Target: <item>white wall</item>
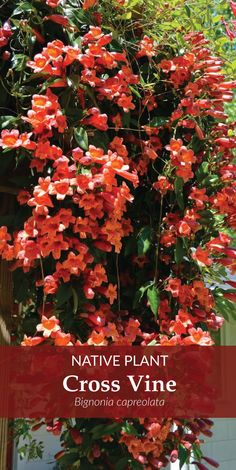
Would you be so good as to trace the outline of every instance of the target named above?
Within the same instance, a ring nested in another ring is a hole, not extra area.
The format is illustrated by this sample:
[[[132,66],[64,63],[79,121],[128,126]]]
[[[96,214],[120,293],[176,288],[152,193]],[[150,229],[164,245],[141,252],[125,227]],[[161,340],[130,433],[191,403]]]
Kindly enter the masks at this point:
[[[236,419],[224,418],[218,419],[214,419],[213,438],[204,438],[205,443],[201,447],[205,456],[210,457],[220,463],[219,470],[236,470]],[[221,330],[221,345],[236,346],[236,322],[225,322]],[[178,462],[170,465],[170,470],[179,470],[179,463]],[[191,466],[182,467],[182,470],[194,470],[194,465],[189,465]],[[213,469],[213,468],[205,462],[209,469]],[[236,399],[236,397],[232,397],[232,399]],[[235,371],[231,372],[235,374]]]
[[[220,470],[236,470],[236,419],[223,419],[214,419],[215,424],[213,430],[214,434],[211,439],[205,438],[206,442],[202,447],[204,454],[205,455],[214,459],[220,463]],[[209,466],[212,470],[214,468]]]
[[[13,466],[13,470],[52,470],[55,468],[55,464],[54,455],[61,449],[59,438],[54,436],[47,432],[45,428],[41,428],[41,429],[33,433],[32,437],[38,441],[42,441],[44,444],[44,448],[43,459],[31,460],[28,462],[24,460],[20,460],[19,455],[15,449],[14,453]],[[25,443],[21,442],[19,447]]]

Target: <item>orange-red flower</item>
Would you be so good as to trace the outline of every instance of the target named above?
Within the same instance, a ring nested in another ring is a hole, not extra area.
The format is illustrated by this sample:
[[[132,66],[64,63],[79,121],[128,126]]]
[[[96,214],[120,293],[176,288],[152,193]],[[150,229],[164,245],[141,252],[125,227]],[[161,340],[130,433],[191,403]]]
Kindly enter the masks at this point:
[[[83,9],[86,10],[90,8],[91,8],[97,4],[97,0],[83,0]]]
[[[46,295],[51,294],[55,294],[58,288],[58,284],[56,280],[53,276],[49,275],[45,277],[43,282],[44,286],[44,292]]]
[[[20,134],[18,130],[13,130],[9,131],[7,130],[3,130],[1,133],[0,146],[2,146],[2,148],[17,148],[21,146],[21,143]]]
[[[136,57],[141,57],[145,56],[152,57],[154,56],[156,52],[155,53],[154,43],[154,39],[150,38],[146,35],[145,35],[141,41],[139,45],[140,50],[137,52]]]
[[[6,21],[0,29],[0,47],[6,46],[7,45],[10,38],[13,34],[13,32],[10,25],[8,21]]]
[[[63,15],[57,14],[53,14],[51,15],[46,16],[42,19],[44,19],[44,21],[49,20],[55,23],[62,25],[66,27],[69,25],[69,20]]]
[[[68,334],[64,333],[63,332],[59,330],[60,331],[56,331],[56,333],[52,333],[51,336],[54,340],[55,347],[56,346],[72,346],[73,344],[71,341],[71,336],[68,332]]]
[[[1,252],[6,246],[7,244],[8,243],[6,242],[11,240],[11,235],[9,234],[6,226],[1,226],[0,229],[0,248]]]
[[[190,328],[188,331],[189,336],[185,337],[182,341],[183,346],[184,345],[191,345],[193,344],[203,346],[210,346],[214,344],[214,342],[211,337],[209,332],[204,331],[200,328]]]
[[[61,0],[46,0],[46,4],[52,8],[56,8],[61,2]]]
[[[213,264],[213,260],[210,258],[209,257],[210,251],[206,249],[202,249],[201,247],[198,247],[194,253],[192,254],[192,258],[198,262],[201,266],[210,266]]]
[[[173,184],[171,184],[167,178],[168,177],[163,176],[159,176],[157,181],[153,184],[153,188],[158,191],[162,194],[165,195],[169,190],[173,190]]]
[[[70,186],[70,182],[69,179],[62,179],[58,181],[56,181],[50,185],[50,187],[49,194],[54,195],[56,195],[56,199],[59,200],[63,200],[66,196],[70,196],[73,194],[73,190]]]
[[[132,95],[127,95],[124,93],[123,92],[119,98],[118,97],[117,103],[122,109],[123,107],[124,112],[128,113],[129,111],[135,109],[135,106],[133,102],[132,101]]]
[[[24,335],[23,341],[21,343],[22,346],[28,346],[26,347],[36,346],[40,344],[44,341],[44,338],[35,336],[33,337],[29,337],[26,335]]]
[[[179,295],[180,290],[181,286],[181,281],[180,279],[172,278],[173,279],[169,279],[167,287],[166,286],[165,290],[171,292],[172,296],[174,297],[178,297]]]
[[[31,196],[29,192],[24,190],[20,190],[17,196],[17,199],[20,205],[22,205],[26,204],[29,200]]]
[[[206,188],[198,189],[200,188],[193,187],[189,196],[189,198],[195,201],[197,207],[202,209],[203,207],[204,209],[205,204],[209,199],[207,195],[206,194]]]
[[[106,294],[104,295],[108,298],[111,305],[114,303],[115,299],[117,299],[117,286],[110,283],[109,284],[104,293]]]
[[[99,346],[105,346],[109,343],[108,342],[105,338],[105,336],[103,332],[102,331],[99,333],[94,330],[93,330],[90,336],[89,337],[88,342],[87,340],[88,345]]]
[[[88,113],[89,117],[83,120],[83,123],[87,125],[90,125],[102,131],[106,131],[108,129],[107,120],[108,118],[106,114],[101,114],[99,109],[95,107],[88,109]]]
[[[42,316],[40,325],[39,323],[36,328],[38,332],[43,332],[43,336],[46,338],[47,338],[52,335],[51,334],[56,332],[60,330],[59,321],[55,316],[48,318],[44,316]]]
[[[180,236],[181,235],[183,237],[189,237],[191,233],[191,226],[184,220],[183,220],[179,222],[177,226],[177,230]]]

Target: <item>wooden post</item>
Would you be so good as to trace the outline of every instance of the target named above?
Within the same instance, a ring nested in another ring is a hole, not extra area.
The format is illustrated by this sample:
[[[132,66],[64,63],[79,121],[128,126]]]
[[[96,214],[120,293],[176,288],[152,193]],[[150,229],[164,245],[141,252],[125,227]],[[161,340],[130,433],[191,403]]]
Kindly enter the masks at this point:
[[[12,275],[8,268],[8,262],[0,259],[0,345],[10,344],[11,339],[12,321],[12,317],[14,304]],[[8,423],[7,419],[0,418],[0,470],[12,470],[12,457],[13,447],[12,436],[9,431]],[[0,185],[0,215],[2,216],[14,213],[15,199],[19,189],[3,186]],[[4,383],[5,377],[0,375],[0,386]],[[5,371],[3,375],[8,372]]]
[[[11,274],[8,269],[7,263],[4,261],[0,261],[0,345],[10,344],[10,322],[12,314],[13,303],[12,286],[12,281]],[[8,423],[6,419],[0,418],[0,470],[7,470],[7,459],[8,437]],[[5,381],[4,377],[0,377],[0,387],[1,389]]]

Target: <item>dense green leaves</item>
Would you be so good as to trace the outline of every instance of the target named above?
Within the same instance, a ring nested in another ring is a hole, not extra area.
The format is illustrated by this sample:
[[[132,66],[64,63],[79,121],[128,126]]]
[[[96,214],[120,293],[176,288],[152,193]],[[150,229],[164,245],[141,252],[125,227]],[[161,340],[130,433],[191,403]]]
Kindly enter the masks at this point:
[[[174,186],[176,198],[178,204],[181,210],[185,209],[184,208],[184,204],[183,191],[184,183],[182,178],[178,177],[175,180]]]
[[[92,438],[95,440],[100,438],[103,436],[108,435],[112,435],[117,432],[121,430],[122,424],[120,423],[115,423],[115,422],[109,425],[103,425],[103,424],[95,426],[92,430]]]
[[[84,128],[80,127],[81,128],[75,128],[74,131],[74,136],[77,143],[83,150],[87,150],[88,148],[88,137],[87,133]]]
[[[73,295],[73,290],[70,284],[61,284],[57,292],[56,297],[57,307],[59,307],[61,306],[69,300]]]
[[[138,255],[141,256],[146,254],[149,249],[150,249],[154,233],[152,227],[148,226],[144,227],[143,227],[138,234],[137,239],[138,251]]]
[[[139,307],[138,306],[141,300],[144,296],[144,295],[149,288],[150,287],[153,285],[153,281],[149,281],[151,282],[148,282],[139,288],[135,295],[133,303],[133,308]]]
[[[155,317],[157,316],[157,313],[160,302],[160,295],[159,291],[155,285],[152,286],[147,289],[147,298],[151,309]]]
[[[187,449],[182,445],[180,445],[179,448],[179,455],[178,453],[180,467],[181,469],[188,460],[189,456]]]
[[[15,116],[7,115],[2,115],[4,116],[0,116],[0,128],[3,129],[11,127],[11,125],[16,123],[17,118]]]
[[[175,260],[177,264],[180,264],[183,260],[183,258],[185,254],[186,250],[185,251],[184,240],[181,238],[177,238],[175,249]]]
[[[218,313],[224,317],[227,321],[236,321],[236,303],[224,297],[224,294],[231,292],[236,292],[234,291],[216,289],[215,296],[216,305]]]
[[[115,470],[125,470],[127,467],[128,462],[128,458],[127,457],[123,457],[116,463],[115,464]]]

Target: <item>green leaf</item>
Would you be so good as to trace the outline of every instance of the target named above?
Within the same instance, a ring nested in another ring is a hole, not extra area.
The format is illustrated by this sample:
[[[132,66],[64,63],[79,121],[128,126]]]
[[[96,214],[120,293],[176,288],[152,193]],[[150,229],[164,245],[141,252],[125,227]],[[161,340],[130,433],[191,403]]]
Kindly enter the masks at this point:
[[[132,17],[132,11],[128,11],[126,12],[121,15],[120,16],[121,19],[124,20],[130,20]]]
[[[56,296],[57,307],[61,306],[62,305],[68,301],[72,296],[73,294],[72,289],[70,284],[62,284],[58,289]]]
[[[153,118],[150,124],[151,127],[160,127],[164,125],[168,122],[169,118],[165,116],[157,116]]]
[[[188,17],[190,18],[191,14],[191,10],[189,6],[187,5],[189,4],[185,4],[185,9]]]
[[[120,423],[113,423],[109,425],[105,425],[103,424],[95,426],[92,430],[92,436],[94,440],[98,439],[105,435],[111,435],[121,430],[122,424]]]
[[[184,206],[183,191],[184,182],[182,178],[178,177],[177,177],[174,184],[175,193],[177,202],[181,210],[184,210]]]
[[[128,0],[127,3],[127,7],[132,9],[133,8],[141,1],[139,0]]]
[[[129,112],[127,113],[123,113],[122,119],[122,123],[124,127],[129,127],[130,125],[131,113]]]
[[[61,82],[61,78],[53,77],[45,81],[44,82],[41,88],[40,87],[40,92],[43,92],[44,91],[52,85],[54,84],[55,85],[60,82]]]
[[[81,8],[73,8],[69,6],[68,8],[67,5],[64,9],[64,15],[69,19],[70,23],[71,23],[79,28],[81,27],[81,24],[88,24],[87,12],[86,12]],[[77,1],[76,4],[77,5],[78,5]]]
[[[200,447],[198,446],[200,445],[194,444],[193,443],[192,448],[193,452],[195,457],[199,460],[202,458],[203,454],[203,453]]]
[[[3,115],[5,116],[0,116],[0,128],[2,129],[6,128],[11,125],[16,123],[17,117],[15,116]]]
[[[128,458],[126,457],[122,457],[115,465],[115,470],[126,470],[126,469],[128,465]]]
[[[25,69],[27,61],[30,60],[28,59],[30,58],[23,54],[14,54],[12,62],[12,68],[16,70],[17,71],[23,71]]]
[[[184,243],[182,238],[177,238],[176,244],[175,247],[175,254],[174,252],[175,258],[175,262],[178,264],[180,264],[182,261],[185,254],[185,250]]]
[[[133,308],[136,308],[140,302],[148,288],[153,285],[153,281],[146,283],[145,285],[141,286],[135,294],[133,304]]]
[[[131,254],[136,252],[136,239],[135,241],[134,237],[130,236],[129,238],[128,236],[126,241],[125,239],[124,246],[124,256],[126,257],[130,255]]]
[[[186,448],[182,445],[179,446],[179,451],[178,455],[179,459],[180,467],[181,469],[186,462],[187,462],[189,454]]]
[[[75,315],[78,309],[78,304],[79,302],[78,295],[75,289],[73,288],[72,287],[73,302],[74,306],[73,304],[73,312]]]
[[[138,433],[135,427],[128,421],[127,421],[123,424],[122,428],[122,432],[123,431],[128,434],[134,435],[134,436],[138,435]]]
[[[146,226],[141,229],[137,236],[138,240],[137,244],[138,246],[138,256],[141,256],[147,253],[147,252],[150,248],[153,235],[153,230],[150,226]]]
[[[75,467],[80,469],[78,470],[94,470],[94,465],[89,463],[87,459],[88,458],[81,460],[80,459],[80,463],[78,467]],[[67,470],[67,469],[68,468],[64,469]]]
[[[138,462],[133,460],[133,461],[130,462],[131,468],[134,470],[143,470],[143,465]]]
[[[221,333],[220,329],[217,331],[211,331],[211,337],[214,342],[214,345],[217,346],[221,346]]]
[[[132,86],[129,86],[130,89],[132,93],[136,95],[139,99],[143,99],[142,98],[140,94],[136,88]]]
[[[74,135],[75,139],[78,144],[83,150],[87,150],[88,148],[88,136],[86,131],[82,127],[80,128],[74,128]]]
[[[212,188],[214,186],[219,184],[220,182],[220,180],[219,175],[215,174],[207,174],[207,177],[206,174],[204,178],[201,182],[201,187],[207,187]]]
[[[219,314],[220,314],[228,321],[232,320],[235,321],[236,319],[236,303],[224,297],[223,292],[225,292],[224,290],[220,291],[218,290],[215,294],[216,307]]]
[[[92,144],[97,147],[102,148],[106,153],[110,141],[108,136],[106,132],[104,132],[96,130],[94,133],[92,140]]]
[[[61,468],[65,470],[72,467],[70,466],[75,463],[78,459],[77,459],[79,456],[78,448],[76,448],[76,454],[75,456],[73,452],[71,452],[72,449],[69,450],[71,451],[68,451],[59,459],[60,467]]]
[[[27,2],[22,2],[24,3],[20,3],[20,6],[14,10],[12,16],[15,16],[21,14],[25,12],[36,12],[36,10],[31,3]]]
[[[208,175],[209,171],[209,163],[205,161],[201,163],[201,164],[196,172],[196,177],[199,183],[200,182],[201,182],[203,178],[204,178]]]
[[[150,307],[155,317],[157,317],[158,309],[160,302],[160,293],[156,286],[154,284],[152,287],[148,288],[147,292],[147,296]]]

